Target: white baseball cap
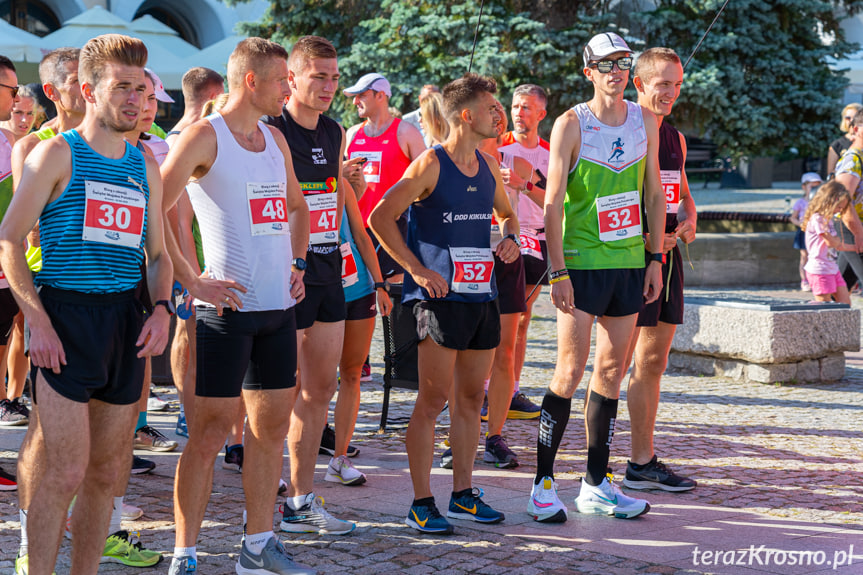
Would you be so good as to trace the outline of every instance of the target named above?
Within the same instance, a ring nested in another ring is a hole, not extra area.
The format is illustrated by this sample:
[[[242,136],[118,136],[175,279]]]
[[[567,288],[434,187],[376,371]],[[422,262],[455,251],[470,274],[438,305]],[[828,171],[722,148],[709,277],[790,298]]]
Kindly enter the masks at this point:
[[[363,76],[353,85],[343,90],[343,93],[348,96],[354,96],[362,93],[370,89],[384,92],[388,97],[392,95],[390,83],[384,76],[378,73],[370,73]]]
[[[174,103],[175,101],[166,91],[158,75],[151,69],[145,67],[145,71],[152,76],[155,90],[155,95],[157,100],[161,102],[170,103]]]
[[[812,172],[804,173],[801,179],[801,184],[806,184],[815,182],[822,183],[822,179],[818,173]]]
[[[626,52],[632,55],[632,51],[626,42],[617,34],[613,32],[608,32],[595,35],[588,43],[583,52],[584,64],[586,67],[592,62],[600,60],[605,57],[618,52]]]

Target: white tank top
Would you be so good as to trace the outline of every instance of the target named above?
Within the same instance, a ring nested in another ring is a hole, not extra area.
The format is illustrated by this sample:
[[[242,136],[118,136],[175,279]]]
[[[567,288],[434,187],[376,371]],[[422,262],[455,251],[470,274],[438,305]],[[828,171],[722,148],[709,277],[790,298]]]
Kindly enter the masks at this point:
[[[502,147],[498,150],[511,156],[520,157],[528,161],[534,170],[537,170],[547,178],[550,152],[546,149],[539,145],[534,148],[528,148],[516,141],[508,145]],[[516,201],[512,204],[517,213],[518,220],[521,227],[535,230],[544,229],[544,217],[543,208],[537,204],[525,194],[518,194]],[[544,233],[538,237],[545,239]]]
[[[287,220],[285,159],[266,125],[258,121],[258,127],[264,135],[266,146],[262,152],[250,152],[239,145],[219,113],[207,117],[217,136],[217,156],[205,177],[188,182],[187,189],[200,227],[205,261],[209,276],[221,280],[233,280],[244,286],[248,291],[240,296],[243,302],[242,312],[288,309],[296,303],[289,293],[292,259],[291,236]],[[209,305],[197,300],[196,304]]]

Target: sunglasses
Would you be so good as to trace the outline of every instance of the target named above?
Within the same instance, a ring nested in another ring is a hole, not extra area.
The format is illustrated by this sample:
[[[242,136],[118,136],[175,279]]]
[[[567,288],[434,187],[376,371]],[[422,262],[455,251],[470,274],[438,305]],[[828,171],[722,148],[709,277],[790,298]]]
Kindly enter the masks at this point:
[[[13,99],[17,97],[19,90],[20,86],[12,86],[0,83],[0,87],[10,88],[12,96]]]
[[[621,71],[631,70],[633,59],[632,57],[622,57],[616,60],[603,60],[591,63],[589,67],[597,69],[602,74],[611,73],[616,63],[618,68]]]

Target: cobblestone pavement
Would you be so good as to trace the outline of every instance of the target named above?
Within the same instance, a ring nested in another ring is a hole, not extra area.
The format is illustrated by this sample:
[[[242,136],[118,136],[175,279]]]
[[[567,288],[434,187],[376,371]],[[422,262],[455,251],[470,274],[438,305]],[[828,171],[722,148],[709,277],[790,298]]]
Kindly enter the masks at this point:
[[[656,432],[656,450],[666,463],[699,481],[698,488],[686,494],[647,493],[652,509],[645,517],[629,521],[577,515],[572,504],[585,463],[584,432],[580,409],[583,387],[578,391],[556,468],[562,500],[570,506],[569,522],[561,526],[534,523],[525,511],[535,465],[536,421],[509,421],[504,433],[523,465],[513,471],[484,466],[479,450],[473,483],[484,488],[486,501],[508,514],[504,524],[486,526],[457,521],[454,537],[422,537],[402,523],[412,498],[403,439],[415,392],[394,389],[387,432],[378,433],[382,397],[382,339],[379,331],[372,346],[374,381],[364,385],[358,425],[353,443],[362,450],[354,464],[369,476],[367,485],[351,488],[323,482],[327,459],[319,456],[315,487],[333,514],[359,523],[356,532],[346,536],[284,536],[297,560],[316,567],[322,573],[614,573],[781,573],[785,575],[820,572],[850,574],[863,572],[863,429],[863,354],[851,354],[846,378],[837,383],[810,385],[761,385],[740,383],[716,377],[665,375]],[[199,572],[206,575],[233,573],[241,536],[242,508],[241,475],[216,467],[214,489],[199,543]],[[148,548],[173,551],[172,483],[177,454],[153,455],[159,465],[153,474],[132,478],[126,501],[146,510],[142,519],[126,526],[140,531]],[[545,293],[536,308],[521,389],[539,403],[555,366],[556,340],[554,312]],[[14,493],[0,493],[0,573],[11,572],[18,541],[17,499]],[[612,452],[612,466],[623,474],[630,444],[627,407],[622,400]],[[0,433],[0,465],[10,470],[24,431],[4,428]],[[176,396],[171,388],[158,388],[172,403],[173,412],[149,415],[152,423],[171,437],[176,416]],[[445,507],[451,487],[450,472],[434,467],[432,481],[439,507]],[[64,540],[57,574],[68,573],[69,545]],[[99,572],[125,574],[143,571],[106,563]],[[448,420],[446,411],[439,420],[438,439],[446,437]],[[800,293],[779,289],[764,293],[786,297],[801,297]],[[166,560],[155,571],[167,572]],[[283,477],[289,476],[287,455]]]

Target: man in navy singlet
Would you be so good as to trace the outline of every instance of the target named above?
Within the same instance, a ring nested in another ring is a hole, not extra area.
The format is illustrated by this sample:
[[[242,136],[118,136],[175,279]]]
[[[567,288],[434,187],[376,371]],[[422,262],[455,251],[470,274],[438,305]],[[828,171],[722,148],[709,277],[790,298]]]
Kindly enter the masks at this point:
[[[30,327],[31,380],[35,383],[33,398],[39,405],[46,460],[52,462],[53,480],[37,484],[27,518],[30,552],[29,574],[48,575],[54,567],[69,504],[77,492],[77,500],[70,524],[73,535],[71,572],[95,572],[104,548],[116,477],[130,465],[134,421],[143,383],[144,357],[161,354],[167,342],[171,305],[168,301],[172,271],[170,260],[164,254],[159,167],[123,140],[125,132],[135,128],[141,108],[147,50],[140,40],[118,35],[103,35],[89,41],[81,51],[79,71],[87,112],[80,127],[39,144],[28,157],[7,217],[0,228],[0,261]],[[39,219],[43,265],[34,282],[41,287],[37,294],[22,248],[24,238]]]
[[[504,190],[499,168],[491,157],[476,150],[481,140],[497,136],[498,113],[495,81],[469,73],[443,88],[444,110],[452,128],[447,142],[423,153],[372,212],[369,223],[383,246],[406,271],[403,304],[412,305],[417,320],[419,393],[405,438],[415,497],[405,522],[422,533],[451,534],[454,527],[438,512],[430,486],[435,421],[452,391],[450,435],[453,453],[453,490],[446,516],[486,523],[499,523],[505,516],[481,501],[481,490],[472,486],[472,470],[480,424],[479,415],[483,398],[483,383],[488,374],[501,335],[493,257],[488,230],[494,213],[504,238],[493,253],[508,264],[518,258],[518,222]],[[395,221],[410,206],[407,244],[402,238]]]

